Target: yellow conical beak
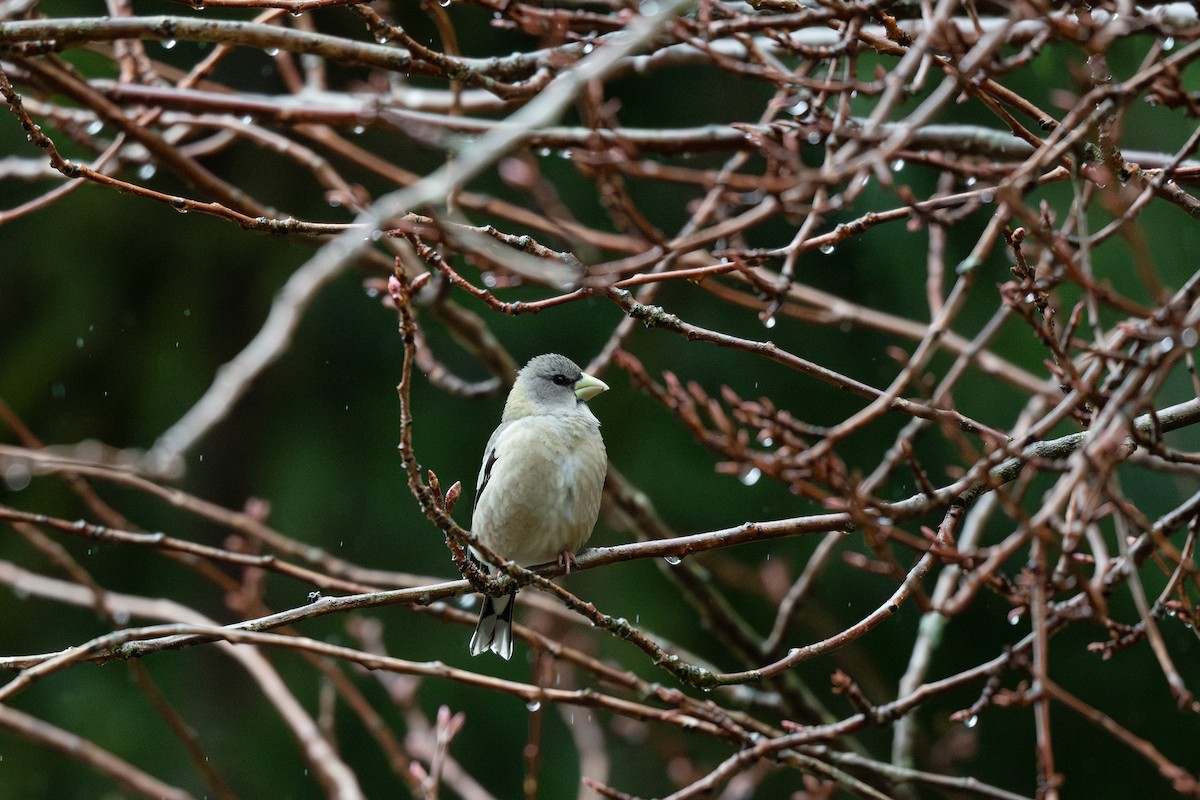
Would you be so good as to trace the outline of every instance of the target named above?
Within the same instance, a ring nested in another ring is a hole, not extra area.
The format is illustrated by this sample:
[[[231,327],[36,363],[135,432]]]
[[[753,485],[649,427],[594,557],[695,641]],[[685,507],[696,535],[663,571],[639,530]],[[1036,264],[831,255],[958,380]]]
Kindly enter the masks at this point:
[[[609,389],[609,386],[602,381],[584,372],[581,377],[574,385],[574,391],[576,396],[581,400],[586,401]]]

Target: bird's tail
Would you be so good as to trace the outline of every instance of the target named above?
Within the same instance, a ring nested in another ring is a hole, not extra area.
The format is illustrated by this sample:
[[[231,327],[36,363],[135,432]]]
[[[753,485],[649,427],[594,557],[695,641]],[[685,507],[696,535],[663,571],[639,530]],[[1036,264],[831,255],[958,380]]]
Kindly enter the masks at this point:
[[[475,656],[489,650],[507,660],[511,658],[513,651],[512,620],[515,604],[516,590],[508,595],[496,598],[485,596],[478,623],[470,642],[470,653]]]

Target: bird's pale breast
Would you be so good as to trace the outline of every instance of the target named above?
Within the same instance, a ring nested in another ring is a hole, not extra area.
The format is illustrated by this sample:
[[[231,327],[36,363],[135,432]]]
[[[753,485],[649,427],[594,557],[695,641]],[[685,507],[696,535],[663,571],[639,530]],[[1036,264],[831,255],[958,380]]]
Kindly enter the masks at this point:
[[[495,440],[496,461],[488,481],[480,495],[473,517],[473,532],[498,554],[527,566],[555,560],[562,551],[574,552],[587,541],[598,515],[607,460],[596,420],[590,413],[585,415],[528,417],[510,422]]]

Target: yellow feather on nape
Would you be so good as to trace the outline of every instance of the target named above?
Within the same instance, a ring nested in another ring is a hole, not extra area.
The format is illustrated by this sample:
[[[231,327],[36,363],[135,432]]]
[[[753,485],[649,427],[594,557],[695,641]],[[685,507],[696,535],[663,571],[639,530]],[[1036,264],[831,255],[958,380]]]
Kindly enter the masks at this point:
[[[511,391],[506,401],[503,416],[505,420],[517,419],[532,414],[533,410],[532,404],[529,402],[525,388],[519,381]]]

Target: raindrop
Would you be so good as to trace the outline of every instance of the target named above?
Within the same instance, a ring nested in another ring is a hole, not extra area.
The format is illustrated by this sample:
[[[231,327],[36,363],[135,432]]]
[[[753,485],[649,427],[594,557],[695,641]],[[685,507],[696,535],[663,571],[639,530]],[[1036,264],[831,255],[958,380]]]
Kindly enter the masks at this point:
[[[585,55],[593,52],[594,48],[594,44],[590,42],[586,43],[582,49],[582,51]]]
[[[832,254],[835,250],[835,246],[831,243],[827,243],[819,246],[819,251],[823,254],[828,255]]]
[[[892,164],[891,167],[893,171],[899,171],[903,170],[906,165],[904,159],[897,158]]]
[[[1159,347],[1160,351],[1164,353],[1170,352],[1175,347],[1174,340],[1170,337],[1166,337],[1160,342]]]
[[[818,145],[821,141],[821,134],[817,131],[814,130],[809,133],[807,137],[807,142],[811,145]]]
[[[1174,37],[1168,37],[1163,40],[1162,46],[1164,50],[1168,51],[1174,48],[1175,44],[1175,40]]]
[[[763,324],[765,328],[770,329],[774,328],[777,321],[775,316],[771,315],[763,319]]]
[[[99,133],[103,130],[104,124],[101,120],[95,120],[86,127],[86,133],[93,136]]]
[[[376,41],[380,44],[386,44],[389,40],[389,35],[385,32],[380,32],[376,37]]]
[[[968,728],[974,728],[978,723],[979,719],[977,715],[972,714],[964,720],[964,725]]]
[[[370,239],[373,241],[379,241],[384,237],[383,231],[379,229],[374,229],[370,234]]]
[[[438,0],[438,5],[443,8],[450,7],[452,0]]]
[[[541,705],[540,701],[534,699],[526,703],[526,707],[528,711],[532,712],[536,712],[540,709]]]
[[[669,565],[673,566],[677,566],[683,562],[681,558],[674,556],[665,556],[664,559]]]
[[[769,447],[773,446],[774,442],[772,436],[767,436],[762,438],[761,443],[764,447]]]
[[[165,49],[169,50],[175,47],[178,42],[174,39],[169,39],[161,42],[161,46]]]
[[[137,172],[139,178],[143,180],[149,180],[156,174],[156,165],[147,163],[141,166]]]
[[[801,117],[808,115],[809,114],[811,107],[807,101],[801,100],[788,108],[787,111],[794,116]]]
[[[741,483],[746,486],[752,486],[758,482],[762,475],[761,470],[757,467],[751,467],[750,469],[745,471],[740,477]]]
[[[976,184],[978,179],[973,176],[967,178],[965,183],[967,187],[972,187]]]
[[[20,462],[13,462],[5,469],[3,477],[4,483],[10,491],[20,491],[28,487],[31,482],[32,474],[27,464]]]
[[[360,135],[365,132],[365,127],[361,125],[357,125],[353,127],[352,132],[356,135]]]
[[[1189,328],[1182,331],[1180,335],[1181,344],[1188,349],[1195,347],[1200,339],[1200,336],[1195,329]]]
[[[80,349],[84,348],[84,338],[80,335],[76,340],[76,347]]]
[[[268,56],[273,57],[277,56],[280,52],[279,48],[269,48],[264,51]]]

